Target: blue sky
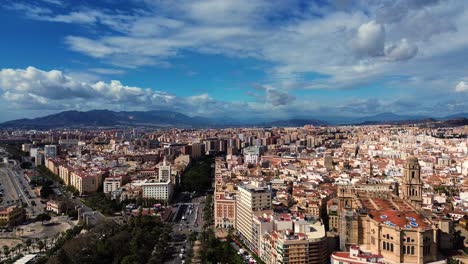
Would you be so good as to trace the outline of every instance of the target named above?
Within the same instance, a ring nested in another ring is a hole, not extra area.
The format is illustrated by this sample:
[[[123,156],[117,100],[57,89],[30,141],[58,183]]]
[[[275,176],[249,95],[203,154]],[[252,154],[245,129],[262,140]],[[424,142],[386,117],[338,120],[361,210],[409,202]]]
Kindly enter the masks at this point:
[[[107,1],[75,1],[53,0],[13,1],[3,0],[0,20],[0,121],[18,118],[40,116],[65,110],[111,109],[116,110],[145,110],[158,109],[178,111],[190,115],[243,118],[268,118],[349,116],[354,117],[389,112],[404,114],[439,116],[468,111],[468,2],[463,0],[353,0],[308,1],[252,0],[211,0],[177,1],[159,0]]]

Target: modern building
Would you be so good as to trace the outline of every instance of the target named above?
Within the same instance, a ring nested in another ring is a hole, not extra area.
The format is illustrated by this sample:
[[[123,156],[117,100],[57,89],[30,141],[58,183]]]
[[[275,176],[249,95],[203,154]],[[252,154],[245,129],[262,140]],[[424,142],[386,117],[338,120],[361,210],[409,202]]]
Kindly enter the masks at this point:
[[[200,143],[192,143],[191,148],[191,152],[190,154],[191,158],[196,159],[198,159],[202,157],[204,153],[204,145]]]
[[[156,180],[152,179],[153,180],[148,180],[143,183],[142,186],[142,197],[164,201],[168,201],[172,198],[173,190],[174,192],[174,187],[172,183],[170,181],[166,182],[160,182]]]
[[[45,159],[56,157],[58,153],[58,149],[56,145],[45,145],[44,147],[44,151]]]
[[[79,191],[80,195],[88,193],[92,193],[97,191],[98,190],[101,183],[102,174],[98,173],[93,173],[78,171],[74,170],[76,171],[71,171],[70,176],[70,181],[69,185],[73,186]]]
[[[170,181],[171,175],[171,168],[170,164],[167,164],[165,157],[163,163],[163,164],[159,166],[158,178],[159,182],[166,182]]]
[[[242,150],[244,157],[245,163],[250,164],[257,164],[259,161],[261,154],[261,150],[263,149],[259,146],[250,146],[252,147],[247,147]]]
[[[252,182],[249,184],[243,184],[239,185],[236,197],[236,230],[238,231],[241,238],[248,247],[252,250],[256,249],[257,245],[254,241],[252,224],[255,211],[258,211],[271,209],[272,201],[272,194],[270,188],[265,185],[264,182]]]

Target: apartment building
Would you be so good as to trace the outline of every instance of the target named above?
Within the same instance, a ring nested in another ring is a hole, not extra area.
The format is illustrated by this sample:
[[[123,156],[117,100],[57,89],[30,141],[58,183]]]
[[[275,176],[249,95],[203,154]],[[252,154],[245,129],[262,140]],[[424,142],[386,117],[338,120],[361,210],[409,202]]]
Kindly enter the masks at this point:
[[[271,189],[262,182],[252,182],[249,184],[243,184],[239,185],[236,197],[236,229],[239,233],[241,238],[248,247],[252,250],[256,250],[257,245],[254,241],[254,237],[252,225],[254,213],[256,211],[271,209],[272,196]]]

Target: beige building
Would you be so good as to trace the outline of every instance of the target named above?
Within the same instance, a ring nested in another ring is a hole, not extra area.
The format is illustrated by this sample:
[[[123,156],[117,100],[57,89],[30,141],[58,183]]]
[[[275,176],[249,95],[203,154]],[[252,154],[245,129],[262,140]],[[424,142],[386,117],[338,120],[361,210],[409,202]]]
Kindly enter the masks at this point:
[[[303,220],[293,221],[294,229],[279,229],[263,235],[262,244],[260,251],[260,258],[267,264],[276,264],[280,263],[285,264],[323,264],[329,262],[328,252],[325,228],[321,221],[317,221],[313,218],[309,218]]]
[[[108,177],[104,179],[103,186],[103,191],[105,194],[110,193],[117,190],[121,187],[122,183],[122,177]]]
[[[22,223],[22,222],[25,218],[25,212],[23,208],[16,206],[10,206],[0,210],[0,226],[14,226]]]
[[[70,174],[70,181],[69,185],[73,186],[79,191],[80,195],[82,194],[96,192],[98,189],[100,185],[102,175],[99,173],[91,173],[76,171],[72,171]]]
[[[369,251],[384,257],[386,263],[428,263],[438,261],[437,254],[439,248],[450,248],[453,243],[453,225],[451,220],[437,215],[431,215],[420,211],[420,203],[422,195],[417,159],[409,158],[405,167],[403,183],[403,200],[392,192],[386,191],[376,192],[364,191],[358,187],[340,186],[338,190],[338,205],[337,216],[329,216],[337,218],[337,227],[340,238],[340,246],[343,252],[354,245],[359,245],[362,250]]]
[[[228,192],[215,192],[214,197],[214,212],[215,228],[225,228],[227,229],[231,228],[235,228],[236,216],[236,202],[235,197],[228,194]]]
[[[266,210],[271,208],[271,190],[261,182],[253,182],[250,184],[243,184],[239,185],[236,197],[236,222],[235,226],[241,238],[250,249],[256,251],[257,245],[254,241],[252,224],[255,211]]]
[[[70,185],[71,168],[67,165],[65,164],[63,164],[59,166],[59,174],[58,174],[60,178],[64,181],[65,185]]]

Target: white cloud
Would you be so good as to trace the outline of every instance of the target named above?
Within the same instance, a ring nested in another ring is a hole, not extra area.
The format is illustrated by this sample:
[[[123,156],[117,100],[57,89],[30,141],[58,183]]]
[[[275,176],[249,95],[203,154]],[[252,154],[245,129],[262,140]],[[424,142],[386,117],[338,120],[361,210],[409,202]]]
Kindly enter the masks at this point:
[[[237,1],[222,0],[172,1],[161,0],[157,1],[138,1],[138,7],[122,10],[116,10],[77,6],[70,11],[59,11],[26,4],[12,5],[30,18],[46,21],[77,24],[83,28],[70,36],[65,37],[65,43],[71,49],[115,66],[129,68],[151,65],[170,67],[173,58],[179,58],[186,51],[200,53],[217,54],[239,58],[252,58],[265,62],[266,78],[257,82],[270,84],[274,89],[262,92],[263,100],[248,104],[250,109],[266,110],[276,104],[276,109],[302,104],[302,98],[288,98],[291,89],[348,89],[379,84],[375,89],[391,89],[403,87],[417,94],[443,94],[444,88],[465,73],[466,49],[468,45],[468,2],[457,0],[397,0],[351,1],[317,4],[312,3],[295,5],[296,1],[241,0]],[[142,101],[147,92],[121,89],[121,93],[129,93],[132,102]],[[59,90],[59,94],[65,89],[75,98],[82,98],[69,82]],[[203,101],[208,105],[225,108],[207,94]],[[118,70],[97,70],[93,71],[102,74],[119,74]],[[110,89],[126,85],[106,82]],[[49,98],[47,92],[40,89],[35,94]],[[111,100],[123,100],[123,97],[105,95]],[[183,98],[188,102],[195,102],[201,98]],[[97,83],[88,81],[86,85],[91,86]],[[316,74],[321,78],[307,77]]]
[[[354,42],[355,49],[361,54],[372,56],[382,56],[383,54],[385,43],[385,29],[383,25],[379,24],[374,21],[369,22],[361,25],[357,32],[356,38]]]
[[[410,59],[416,55],[418,51],[418,47],[413,44],[409,43],[406,39],[403,39],[399,42],[385,47],[385,55],[388,59],[393,61],[406,60]]]
[[[467,92],[468,90],[468,83],[464,81],[460,81],[455,87],[455,91],[458,92]]]

